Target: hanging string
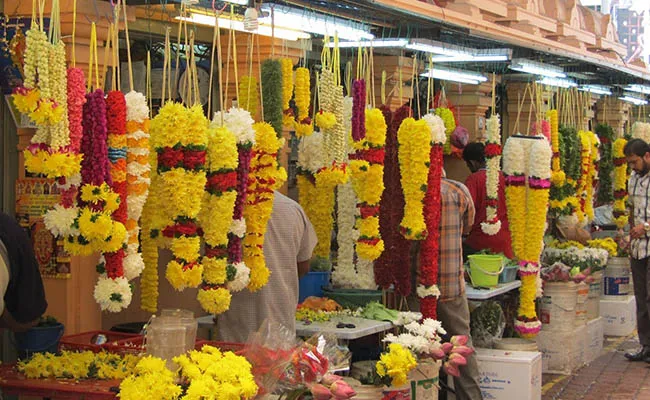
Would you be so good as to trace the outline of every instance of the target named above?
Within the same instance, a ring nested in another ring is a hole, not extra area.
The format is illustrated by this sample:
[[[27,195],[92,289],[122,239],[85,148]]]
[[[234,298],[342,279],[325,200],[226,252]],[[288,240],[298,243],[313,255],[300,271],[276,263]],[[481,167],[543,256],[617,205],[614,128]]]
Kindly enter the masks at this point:
[[[330,49],[326,44],[322,49],[321,54],[321,61],[322,69],[327,71],[330,67],[331,50]],[[325,34],[324,43],[329,43],[329,36]]]
[[[181,18],[179,20],[177,39],[176,56],[176,62],[174,79],[174,83],[179,83],[180,56],[181,50],[180,51],[181,45],[181,39],[184,20],[183,17],[185,17],[185,2],[181,2],[180,13]],[[171,55],[171,43],[170,45],[170,57]],[[171,59],[170,61],[170,70],[171,68]],[[172,95],[170,92],[170,100]],[[171,83],[170,88],[171,90]],[[170,77],[171,80],[171,74]]]
[[[225,88],[224,91],[224,103],[222,103],[222,108],[223,110],[227,109],[226,103],[230,84],[230,76],[231,54],[231,50],[234,33],[233,26],[233,22],[230,18],[230,25],[228,33],[228,42],[226,62]]]
[[[146,65],[146,98],[148,99],[149,107],[149,118],[153,117],[152,116],[152,112],[153,106],[152,99],[151,76],[151,57],[149,49],[147,52]]]
[[[411,77],[411,88],[415,88],[415,80],[416,70],[417,60],[415,56],[413,56],[412,68]],[[410,105],[410,116],[412,116],[413,110],[413,97],[411,97],[409,101]]]
[[[115,22],[114,33],[115,37],[113,42],[114,46],[113,66],[113,70],[116,77],[117,83],[117,90],[121,90],[121,75],[120,71],[121,69],[121,65],[119,57],[119,29],[120,11],[121,5],[120,0],[118,0],[115,9],[115,14],[114,18]]]
[[[215,24],[217,35],[217,49],[218,71],[219,93],[220,105],[221,113],[220,122],[220,126],[224,124],[225,100],[225,96],[223,82],[223,74],[222,51],[222,47],[220,30],[219,25],[219,18],[216,18]]]
[[[260,46],[259,41],[259,35],[255,35],[256,45],[257,43],[256,49],[258,68],[258,75],[260,102],[260,109],[261,121],[264,122],[264,105],[263,86],[261,68]]]
[[[434,88],[432,74],[428,72],[427,77],[427,101],[426,105],[427,109],[427,113],[433,108],[431,100],[434,96]],[[433,68],[433,59],[432,55],[429,55],[428,66],[430,72]]]
[[[215,56],[215,52],[217,41],[217,37],[218,23],[215,21],[218,21],[218,15],[216,9],[213,8],[214,13],[215,23],[213,31],[213,35],[211,53],[210,62],[209,85],[208,108],[208,118],[211,118],[213,112],[212,107],[213,82],[214,70]]]
[[[340,57],[339,38],[337,33],[335,33],[334,40],[334,45],[332,61],[332,69],[334,73],[335,82],[335,86],[341,85]]]
[[[247,101],[246,110],[250,109],[251,103],[250,105],[251,99],[251,88],[253,81],[252,82],[253,74],[253,60],[254,34],[251,33],[249,37],[250,39],[248,45],[248,51],[247,53],[249,70],[248,74],[249,78],[249,82],[247,86]],[[257,90],[254,87],[253,90]],[[252,116],[253,118],[256,116]],[[284,43],[283,46],[284,48]]]
[[[75,44],[76,36],[76,9],[77,1],[73,0],[73,17],[72,38],[72,46],[71,50],[72,66],[74,68],[76,68],[76,48]]]
[[[529,83],[528,87],[530,88],[529,95],[530,93],[530,104],[528,112],[528,123],[526,128],[525,126],[525,129],[530,130],[531,124],[531,119],[534,109],[534,107],[533,109],[535,103],[534,94],[533,92],[535,88],[535,84],[531,85]]]
[[[126,4],[126,0],[122,0],[123,2],[124,21],[125,27],[126,48],[127,52],[127,61],[129,77],[129,83],[130,91],[134,91],[134,84],[132,66],[132,61],[130,47],[130,41],[128,23]]]
[[[170,41],[170,28],[168,27],[165,31],[165,39],[163,59],[163,65],[162,88],[162,94],[161,98],[162,104],[160,105],[164,105],[166,98],[166,82],[168,78],[167,73],[167,65],[169,61]]]
[[[376,98],[375,78],[374,63],[374,53],[372,45],[370,49],[369,70],[370,79],[371,103],[373,108],[375,108]]]
[[[385,70],[382,70],[381,81],[381,86],[380,90],[381,102],[384,105],[386,105],[386,86],[387,74]]]
[[[237,49],[237,43],[236,36],[234,30],[232,31],[233,43],[233,66],[235,82],[235,90],[236,98],[239,105],[239,91],[237,90],[239,86],[238,77],[238,72]],[[231,19],[234,19],[234,5],[231,5]],[[271,47],[275,47],[275,42],[274,40]]]
[[[352,95],[352,62],[347,60],[344,73],[345,74],[344,79],[344,83],[347,95],[350,96]]]
[[[97,39],[96,26],[94,22],[91,25],[91,33],[89,53],[89,63],[88,86],[87,91],[90,92],[92,89],[92,85],[93,65],[95,70],[95,87],[99,89],[99,72],[97,56]]]
[[[110,60],[109,57],[109,51],[112,57],[112,50],[114,35],[113,36],[114,24],[110,22],[107,32],[107,39],[106,44],[104,50],[104,61],[102,71],[102,76],[106,76],[108,65]],[[114,77],[115,76],[111,75],[111,81],[114,82]]]
[[[361,74],[362,76],[363,61],[362,52],[362,48],[360,45],[357,50],[357,65],[355,79],[359,81]]]
[[[419,88],[419,79],[417,73],[419,71],[418,64],[418,59],[416,56],[414,60],[415,61],[414,66],[414,68],[416,72],[414,75],[415,85],[415,91],[416,101],[418,112],[418,119],[420,119],[422,115],[420,96],[419,93],[420,93]]]
[[[402,78],[403,80],[402,69],[402,58],[404,54],[404,52],[402,49],[398,62],[398,70],[399,80],[397,84],[399,88],[399,104],[400,108],[404,103],[403,102],[403,83]]]

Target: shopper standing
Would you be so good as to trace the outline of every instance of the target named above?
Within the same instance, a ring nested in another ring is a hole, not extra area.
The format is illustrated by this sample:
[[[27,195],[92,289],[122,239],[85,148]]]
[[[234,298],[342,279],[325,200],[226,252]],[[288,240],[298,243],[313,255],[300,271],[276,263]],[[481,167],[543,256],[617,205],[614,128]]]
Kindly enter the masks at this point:
[[[649,277],[650,249],[650,173],[650,148],[647,143],[640,139],[632,139],[625,145],[624,152],[629,167],[632,171],[628,183],[629,203],[631,207],[630,212],[630,250],[633,285],[636,302],[637,326],[639,341],[642,347],[638,352],[624,354],[629,361],[641,361],[650,362],[650,281]]]

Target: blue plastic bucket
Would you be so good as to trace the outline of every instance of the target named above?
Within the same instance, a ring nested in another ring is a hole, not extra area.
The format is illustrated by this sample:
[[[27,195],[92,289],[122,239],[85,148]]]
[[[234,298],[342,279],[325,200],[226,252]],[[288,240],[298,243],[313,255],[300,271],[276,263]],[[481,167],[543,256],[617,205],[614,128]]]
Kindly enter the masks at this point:
[[[15,345],[18,353],[19,358],[24,359],[29,357],[35,353],[57,353],[59,341],[64,332],[64,325],[60,323],[59,324],[50,326],[36,327],[32,328],[28,331],[14,334],[16,341]]]
[[[329,285],[330,276],[331,272],[329,270],[324,272],[309,272],[299,280],[299,303],[302,303],[307,297],[312,296],[321,297],[323,296],[323,292],[322,288]]]

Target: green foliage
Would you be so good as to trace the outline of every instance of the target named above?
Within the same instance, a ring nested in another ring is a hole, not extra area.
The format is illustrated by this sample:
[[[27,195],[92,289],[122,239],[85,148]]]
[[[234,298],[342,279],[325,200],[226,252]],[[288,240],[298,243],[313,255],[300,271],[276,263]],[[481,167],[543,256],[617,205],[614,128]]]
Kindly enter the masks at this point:
[[[600,140],[600,145],[599,149],[600,153],[600,161],[598,165],[598,171],[599,183],[597,195],[597,203],[602,204],[613,202],[614,198],[613,193],[613,172],[614,168],[613,161],[612,145],[614,138],[614,132],[611,126],[604,124],[600,124],[596,127],[595,132]]]
[[[282,107],[282,68],[279,59],[266,59],[261,66],[261,80],[264,111],[264,121],[272,125],[278,137],[282,137],[283,112]]]
[[[577,131],[574,127],[564,126],[565,125],[559,127],[560,153],[560,159],[561,167],[564,171],[567,177],[577,182],[580,178],[581,174],[581,154],[580,143]]]

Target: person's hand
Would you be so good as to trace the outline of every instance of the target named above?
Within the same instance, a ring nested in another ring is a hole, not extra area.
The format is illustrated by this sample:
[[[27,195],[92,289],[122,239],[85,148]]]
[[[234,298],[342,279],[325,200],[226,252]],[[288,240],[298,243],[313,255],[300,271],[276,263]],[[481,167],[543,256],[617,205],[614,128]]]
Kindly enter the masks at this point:
[[[634,226],[630,231],[630,237],[633,239],[637,239],[645,235],[646,232],[643,224],[641,224]]]

